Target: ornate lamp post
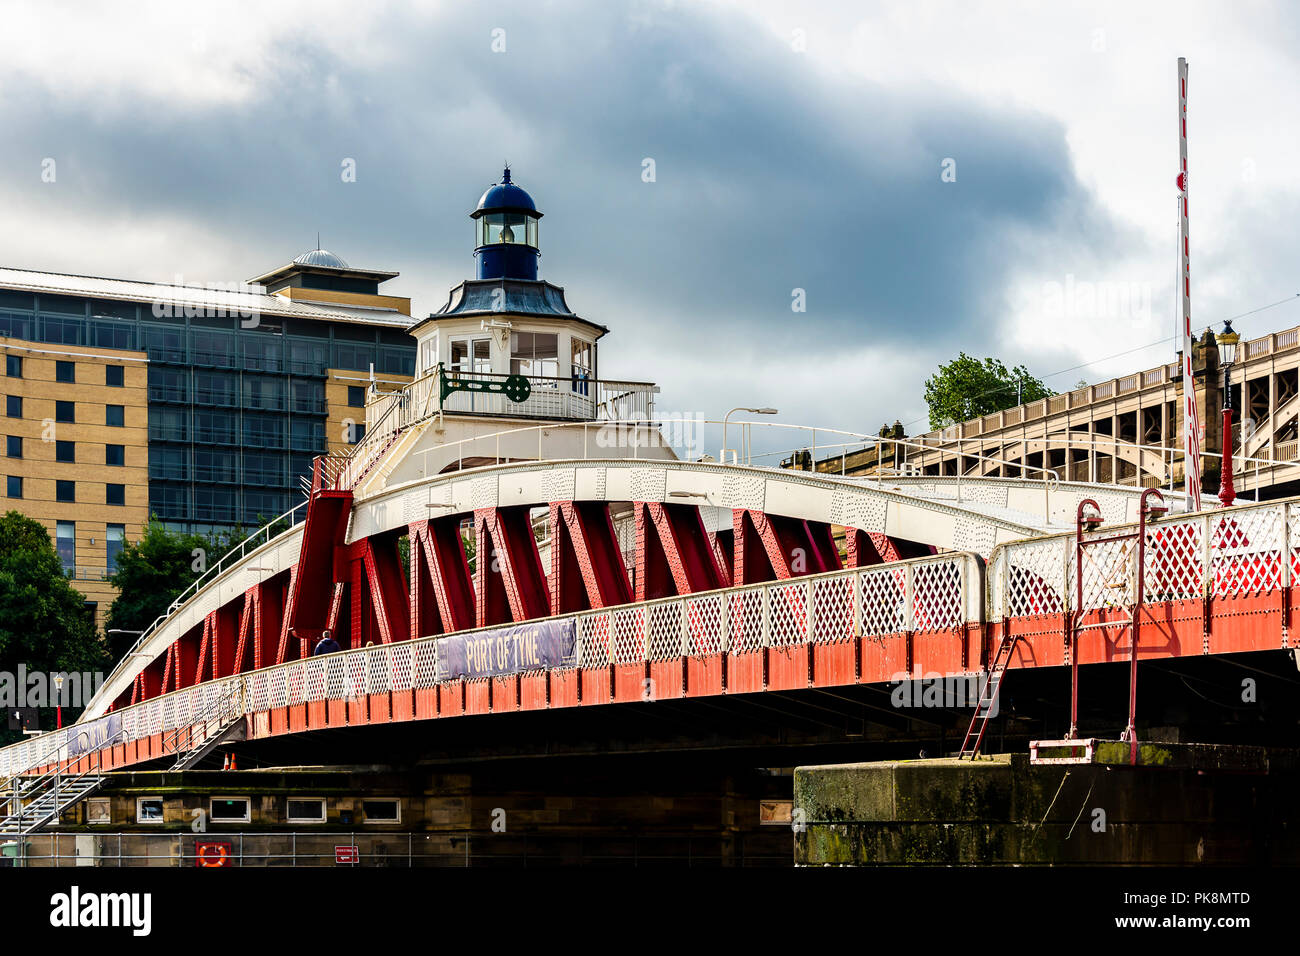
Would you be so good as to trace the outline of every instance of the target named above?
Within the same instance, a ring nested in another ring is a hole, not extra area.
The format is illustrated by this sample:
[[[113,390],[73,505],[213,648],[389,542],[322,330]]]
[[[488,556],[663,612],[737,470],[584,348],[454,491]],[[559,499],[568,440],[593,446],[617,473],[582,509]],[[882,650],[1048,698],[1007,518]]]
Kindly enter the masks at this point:
[[[1218,496],[1223,507],[1232,506],[1236,496],[1232,480],[1232,435],[1233,413],[1230,388],[1230,370],[1235,361],[1239,339],[1239,335],[1232,329],[1231,320],[1225,322],[1224,330],[1216,336],[1220,363],[1223,369],[1223,453],[1221,471],[1221,483]]]

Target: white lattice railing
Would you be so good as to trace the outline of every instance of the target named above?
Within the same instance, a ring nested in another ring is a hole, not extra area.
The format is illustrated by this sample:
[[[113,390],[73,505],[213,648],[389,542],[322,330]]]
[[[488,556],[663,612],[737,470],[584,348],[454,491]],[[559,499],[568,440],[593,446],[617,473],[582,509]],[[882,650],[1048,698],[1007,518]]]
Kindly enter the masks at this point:
[[[1291,503],[1263,503],[1186,516],[1166,517],[1148,525],[1143,578],[1144,603],[1262,593],[1290,585],[1292,569],[1300,569],[1300,505]],[[1097,544],[1084,550],[1082,603],[1076,596],[1075,535],[1067,534],[998,545],[988,564],[990,616],[996,619],[1059,613],[1077,608],[1086,611],[1134,605],[1137,586],[1137,548],[1135,539]],[[1128,528],[1102,527],[1086,539],[1106,538]]]
[[[567,666],[584,668],[751,651],[803,644],[827,644],[910,631],[943,631],[981,620],[984,593],[981,558],[963,552],[652,601],[563,616],[574,621],[575,647]],[[121,709],[97,719],[0,749],[0,778],[97,750],[104,742],[123,743],[191,725],[218,700],[231,699],[244,715],[311,701],[350,699],[362,695],[436,687],[439,643],[449,634],[300,660],[187,688]],[[492,632],[497,627],[458,632],[456,636]]]

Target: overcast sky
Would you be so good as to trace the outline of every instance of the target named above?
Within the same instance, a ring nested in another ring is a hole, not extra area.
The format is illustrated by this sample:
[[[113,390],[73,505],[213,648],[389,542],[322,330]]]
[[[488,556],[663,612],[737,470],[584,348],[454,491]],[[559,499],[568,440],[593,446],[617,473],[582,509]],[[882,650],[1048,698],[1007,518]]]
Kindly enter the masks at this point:
[[[960,350],[1026,364],[1058,390],[1161,363],[1173,356],[1176,213],[1176,57],[1189,58],[1193,311],[1196,327],[1300,293],[1296,254],[1300,11],[1286,3],[921,3],[532,2],[516,4],[334,2],[65,4],[46,1],[0,4],[0,265],[157,281],[228,282],[255,276],[321,242],[353,265],[401,271],[386,289],[412,298],[416,316],[438,308],[452,284],[473,273],[470,211],[506,160],[541,208],[542,276],[565,287],[571,308],[613,330],[602,344],[601,375],[661,382],[663,409],[718,417],[734,404],[778,405],[782,420],[870,431],[896,418],[924,431],[923,379]],[[1300,324],[1300,300],[1239,321],[1246,336]],[[793,290],[804,289],[806,312],[792,312]],[[343,182],[343,161],[355,160],[356,182]],[[55,160],[56,181],[42,182],[45,159]]]

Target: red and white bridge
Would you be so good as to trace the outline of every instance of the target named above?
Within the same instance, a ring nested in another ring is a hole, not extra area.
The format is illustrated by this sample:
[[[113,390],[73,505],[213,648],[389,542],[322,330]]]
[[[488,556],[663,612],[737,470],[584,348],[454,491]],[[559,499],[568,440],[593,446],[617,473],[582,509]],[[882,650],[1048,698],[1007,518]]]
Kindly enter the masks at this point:
[[[652,457],[501,461],[405,479],[383,456],[404,441],[399,433],[374,435],[348,460],[318,459],[308,501],[231,553],[147,631],[75,725],[0,750],[0,774],[11,776],[60,768],[75,776],[184,755],[237,725],[248,740],[352,726],[896,681],[902,678],[986,671],[1004,634],[1017,636],[1011,668],[1053,667],[1081,663],[1130,659],[1128,615],[1140,614],[1140,660],[1291,648],[1292,576],[1300,565],[1300,504],[1282,501],[1164,518],[1148,525],[1142,593],[1137,594],[1137,548],[1121,542],[1095,550],[1077,582],[1073,518],[1083,498],[1097,501],[1109,533],[1136,518],[1140,489],[1024,479],[849,478],[743,465]],[[532,658],[517,649],[542,627],[562,651]],[[487,674],[464,666],[466,641],[496,663]],[[344,647],[336,654],[309,656],[325,629]],[[403,457],[421,452],[411,440]]]

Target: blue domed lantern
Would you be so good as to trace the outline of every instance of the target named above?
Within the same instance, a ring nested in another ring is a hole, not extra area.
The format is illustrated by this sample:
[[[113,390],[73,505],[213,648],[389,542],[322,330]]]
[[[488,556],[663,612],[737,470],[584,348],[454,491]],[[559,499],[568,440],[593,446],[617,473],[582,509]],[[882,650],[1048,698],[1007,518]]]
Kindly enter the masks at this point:
[[[510,169],[505,167],[501,182],[492,186],[484,193],[471,217],[475,220],[477,272],[477,279],[494,279],[505,278],[536,280],[538,275],[538,221],[541,217],[528,193],[511,181]]]

